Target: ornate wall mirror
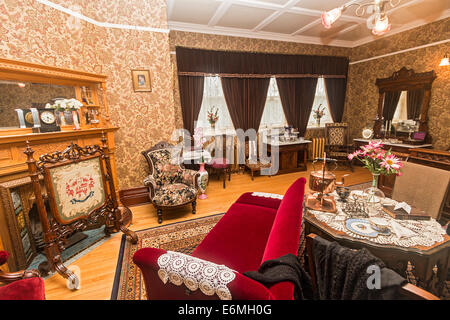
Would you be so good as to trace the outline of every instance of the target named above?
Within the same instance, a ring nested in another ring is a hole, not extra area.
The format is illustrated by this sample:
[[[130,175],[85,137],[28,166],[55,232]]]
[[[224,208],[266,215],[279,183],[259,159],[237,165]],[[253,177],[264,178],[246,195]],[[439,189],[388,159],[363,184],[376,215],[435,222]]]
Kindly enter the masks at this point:
[[[414,141],[414,137],[411,133],[421,133],[416,135],[416,139],[423,137],[428,142],[432,141],[428,133],[428,112],[431,95],[431,87],[436,75],[434,71],[419,73],[415,73],[414,70],[403,67],[398,71],[394,72],[392,76],[388,78],[377,78],[376,83],[379,89],[379,100],[377,117],[374,127],[374,134],[375,138],[384,138],[393,136],[405,142]]]

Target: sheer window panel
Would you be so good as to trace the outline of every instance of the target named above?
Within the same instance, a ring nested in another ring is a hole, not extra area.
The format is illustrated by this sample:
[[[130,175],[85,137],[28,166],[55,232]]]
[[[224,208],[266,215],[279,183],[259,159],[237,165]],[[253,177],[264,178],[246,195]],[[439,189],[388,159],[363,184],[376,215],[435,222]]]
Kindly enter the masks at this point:
[[[307,128],[317,127],[316,120],[313,115],[313,110],[315,110],[322,104],[321,108],[325,107],[324,111],[324,115],[320,121],[320,127],[325,127],[325,123],[333,123],[333,121],[329,107],[328,101],[325,88],[325,83],[323,78],[319,78],[317,84],[315,97],[310,115],[308,122]]]
[[[268,93],[265,106],[260,124],[259,131],[278,127],[282,127],[287,126],[287,121],[283,109],[278,89],[275,78],[271,78],[269,84]]]
[[[234,127],[227,106],[223,93],[221,82],[219,77],[204,77],[204,88],[203,99],[197,122],[196,127],[200,127],[208,129],[210,125],[207,118],[207,112],[213,107],[217,107],[219,111],[218,112],[218,120],[215,125],[216,129],[221,130],[234,130]]]
[[[400,97],[399,96],[399,101],[394,114],[392,122],[393,123],[402,122],[400,121],[408,120],[407,111],[407,91],[402,91]]]

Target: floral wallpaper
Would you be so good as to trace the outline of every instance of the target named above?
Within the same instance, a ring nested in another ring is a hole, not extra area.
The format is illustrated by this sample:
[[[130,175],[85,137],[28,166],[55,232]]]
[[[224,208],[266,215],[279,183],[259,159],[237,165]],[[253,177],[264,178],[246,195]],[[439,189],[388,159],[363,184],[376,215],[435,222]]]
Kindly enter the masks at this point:
[[[116,134],[116,159],[119,188],[124,189],[142,185],[148,169],[144,159],[140,152],[150,147],[159,141],[169,139],[175,125],[173,109],[172,74],[169,51],[169,35],[165,33],[99,27],[79,20],[33,0],[2,0],[0,4],[0,56],[4,58],[104,74],[108,76],[107,83],[107,98],[113,125],[121,127]],[[54,0],[54,2],[102,22],[106,22],[162,28],[167,28],[166,5],[165,0],[122,0],[118,1],[96,0]],[[150,69],[153,92],[133,92],[131,73],[131,69]]]
[[[33,0],[1,0],[0,5],[0,57],[54,66],[104,74],[108,76],[106,94],[113,125],[121,127],[116,134],[116,159],[119,189],[141,186],[148,171],[146,163],[140,152],[152,146],[160,140],[170,140],[173,129],[182,127],[182,122],[176,71],[175,55],[169,54],[178,46],[220,50],[232,50],[260,52],[348,56],[354,61],[423,44],[448,38],[448,19],[395,35],[355,48],[345,48],[326,46],[173,31],[166,33],[100,27],[79,20]],[[438,76],[433,85],[429,124],[434,146],[441,149],[448,148],[450,140],[448,126],[450,116],[448,110],[449,92],[448,88],[449,68],[439,68],[438,63],[446,52],[450,52],[448,43],[350,66],[345,117],[350,124],[354,138],[359,136],[362,128],[374,117],[378,97],[374,83],[377,77],[385,77],[404,66],[412,68],[417,72],[435,70]],[[52,0],[54,2],[98,21],[168,29],[165,0]],[[131,73],[132,69],[149,69],[151,74],[152,92],[133,92]]]
[[[450,67],[439,67],[440,60],[444,57],[445,53],[450,52],[450,46],[448,42],[443,44],[428,47],[355,64],[350,64],[349,70],[344,120],[350,124],[352,138],[361,137],[362,129],[368,126],[372,127],[377,114],[378,98],[378,90],[375,84],[376,78],[382,78],[391,76],[396,71],[403,67],[419,72],[435,70],[437,77],[432,85],[430,107],[428,113],[429,134],[432,138],[433,149],[448,150],[450,146],[450,132],[449,128],[450,118],[449,106],[450,96],[449,84],[450,78]],[[443,40],[448,39],[450,19],[445,19],[378,40],[352,49],[350,62],[380,55]]]

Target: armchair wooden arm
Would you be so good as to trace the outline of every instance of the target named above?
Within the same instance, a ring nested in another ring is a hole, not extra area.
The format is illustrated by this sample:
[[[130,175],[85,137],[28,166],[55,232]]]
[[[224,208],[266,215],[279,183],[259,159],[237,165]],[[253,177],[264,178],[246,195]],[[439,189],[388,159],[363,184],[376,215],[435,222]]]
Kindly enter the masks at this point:
[[[155,177],[154,179],[153,175],[148,175],[144,180],[144,185],[148,187],[150,191],[150,195],[152,199],[155,194],[155,191],[157,187]]]
[[[8,273],[4,272],[0,270],[0,282],[5,283],[10,283],[18,280],[30,278],[35,277],[40,277],[40,275],[39,271],[34,269],[29,269],[31,270],[24,270],[16,272]]]

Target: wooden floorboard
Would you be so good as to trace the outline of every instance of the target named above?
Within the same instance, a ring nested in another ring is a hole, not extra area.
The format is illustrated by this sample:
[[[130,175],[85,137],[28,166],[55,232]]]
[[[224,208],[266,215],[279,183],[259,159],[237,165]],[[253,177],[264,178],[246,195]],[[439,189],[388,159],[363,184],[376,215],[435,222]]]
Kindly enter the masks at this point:
[[[81,271],[81,289],[71,292],[66,286],[66,280],[57,273],[45,281],[46,299],[69,300],[81,299],[86,300],[99,300],[110,299],[122,234],[117,232],[105,242],[73,263],[70,267],[77,266]],[[188,205],[184,208],[163,212],[163,225],[218,213],[226,212],[230,205],[244,192],[264,192],[284,194],[290,184],[300,177],[308,178],[311,167],[310,163],[307,171],[287,174],[270,177],[264,176],[256,177],[252,182],[249,174],[232,174],[231,181],[227,181],[226,190],[222,186],[222,181],[213,176],[207,189],[208,199],[197,201],[197,214],[193,216]],[[133,214],[133,223],[129,229],[138,230],[158,226],[156,210],[150,205],[131,207]],[[335,171],[338,181],[343,174],[351,173],[346,179],[346,185],[357,184],[370,181],[371,176],[367,169],[356,167],[353,173],[343,169]]]

